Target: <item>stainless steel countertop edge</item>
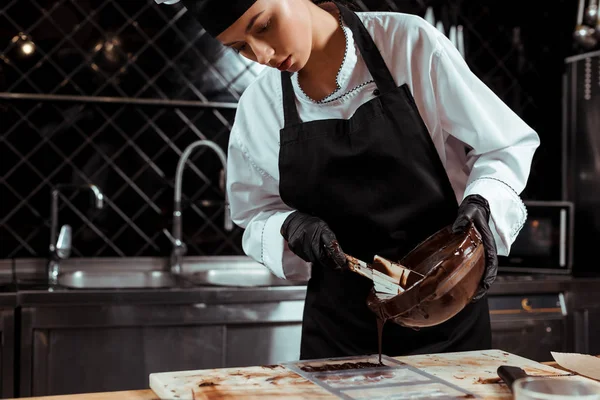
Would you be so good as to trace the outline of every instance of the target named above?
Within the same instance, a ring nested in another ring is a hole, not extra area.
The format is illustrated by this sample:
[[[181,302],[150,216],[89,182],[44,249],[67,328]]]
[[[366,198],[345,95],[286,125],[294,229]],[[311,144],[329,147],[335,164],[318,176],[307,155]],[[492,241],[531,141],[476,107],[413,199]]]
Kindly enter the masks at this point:
[[[213,305],[220,304],[239,304],[260,303],[305,300],[306,286],[287,286],[280,287],[235,288],[227,287],[196,287],[190,288],[111,290],[59,290],[55,291],[27,290],[17,292],[18,302],[21,306],[37,305],[42,306],[69,305],[104,305],[108,304],[123,305],[136,305],[196,304]]]
[[[102,290],[84,289],[80,290],[70,289],[51,291],[44,289],[21,290],[0,294],[0,305],[7,304],[50,306],[54,305],[133,304],[192,304],[196,303],[213,304],[257,303],[304,300],[307,286],[284,286],[247,288],[204,286],[192,286],[188,284],[177,287],[161,289],[157,288],[139,289],[110,289]],[[510,275],[499,276],[489,291],[489,295],[512,295],[542,293],[559,293],[575,289],[583,291],[595,291],[600,283],[600,278],[577,278],[567,275]],[[66,260],[62,271],[91,270],[120,270],[165,271],[166,259],[151,257],[137,257],[135,258],[86,258]],[[197,257],[186,257],[184,261],[184,274],[190,274],[207,269],[222,268],[248,268],[265,267],[245,256],[201,256]],[[44,276],[46,259],[15,259],[16,279],[35,276]],[[10,269],[12,260],[0,260],[0,269]]]
[[[124,305],[141,304],[191,304],[200,303],[208,305],[213,304],[242,304],[305,300],[306,286],[286,286],[279,287],[236,288],[228,287],[205,287],[157,289],[113,290],[60,290],[51,292],[40,290],[24,290],[16,293],[18,298],[17,303],[23,306],[37,305],[42,306],[65,305],[87,305],[120,304]],[[516,280],[496,282],[489,291],[489,295],[524,295],[550,293],[563,293],[571,290],[595,292],[600,282],[599,278],[570,278],[572,279],[541,281],[522,281]]]

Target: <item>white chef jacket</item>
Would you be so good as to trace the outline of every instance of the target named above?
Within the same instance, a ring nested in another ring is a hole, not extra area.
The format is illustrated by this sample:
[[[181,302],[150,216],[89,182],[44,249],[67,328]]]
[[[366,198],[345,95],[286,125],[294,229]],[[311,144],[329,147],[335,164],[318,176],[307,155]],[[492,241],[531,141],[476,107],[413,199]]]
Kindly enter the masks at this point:
[[[478,194],[488,200],[490,207],[490,223],[499,255],[508,255],[511,245],[526,220],[526,209],[519,196],[526,185],[534,152],[539,145],[539,136],[472,73],[456,48],[444,35],[420,17],[408,14],[388,12],[358,12],[359,17],[374,40],[398,86],[407,82],[449,178],[459,204],[467,195]],[[291,252],[280,232],[284,220],[293,210],[281,200],[279,192],[279,171],[278,166],[280,131],[284,124],[281,76],[278,70],[267,68],[246,89],[240,99],[228,147],[227,189],[234,223],[245,229],[242,244],[247,255],[266,266],[278,277],[290,279],[307,279],[310,275],[310,265]],[[343,24],[346,40],[346,54],[337,77],[337,90],[319,104],[304,94],[298,83],[297,74],[291,74],[299,116],[303,122],[325,119],[349,119],[360,105],[372,99],[376,86],[353,40],[351,30]]]

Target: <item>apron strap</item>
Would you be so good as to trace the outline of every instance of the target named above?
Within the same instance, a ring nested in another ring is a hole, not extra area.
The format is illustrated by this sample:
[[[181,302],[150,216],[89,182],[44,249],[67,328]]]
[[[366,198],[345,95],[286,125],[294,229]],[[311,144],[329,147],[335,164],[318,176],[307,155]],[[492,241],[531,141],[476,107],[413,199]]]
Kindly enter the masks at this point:
[[[360,19],[355,13],[344,6],[336,2],[338,8],[344,21],[352,31],[357,45],[370,73],[372,76],[378,88],[382,93],[396,88],[396,84],[385,62],[372,38]]]
[[[291,80],[291,74],[286,71],[281,71],[281,77],[283,98],[284,120],[284,126],[288,127],[295,124],[299,124],[302,122],[299,115],[295,102],[295,98],[293,86]]]

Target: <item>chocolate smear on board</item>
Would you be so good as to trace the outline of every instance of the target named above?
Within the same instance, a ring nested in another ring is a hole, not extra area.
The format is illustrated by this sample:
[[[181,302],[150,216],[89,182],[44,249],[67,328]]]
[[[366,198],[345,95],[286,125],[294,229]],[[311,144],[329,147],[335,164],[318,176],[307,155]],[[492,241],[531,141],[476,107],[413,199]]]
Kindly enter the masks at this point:
[[[386,365],[376,363],[366,362],[357,362],[355,363],[349,362],[345,363],[337,364],[327,364],[316,366],[304,366],[300,368],[306,372],[314,372],[335,371],[344,370],[361,369],[381,367]]]

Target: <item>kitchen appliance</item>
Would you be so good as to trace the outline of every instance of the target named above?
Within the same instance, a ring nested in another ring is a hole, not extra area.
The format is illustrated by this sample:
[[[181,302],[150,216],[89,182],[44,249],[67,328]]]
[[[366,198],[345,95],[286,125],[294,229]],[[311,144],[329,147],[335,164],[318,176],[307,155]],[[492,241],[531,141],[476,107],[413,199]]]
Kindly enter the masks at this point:
[[[571,330],[568,320],[572,317],[567,310],[565,297],[563,293],[539,293],[524,295],[493,295],[488,297],[492,334],[492,348],[501,349],[539,362],[548,361],[552,351],[569,351]],[[519,277],[510,277],[515,279]]]
[[[576,238],[573,249],[573,276],[600,276],[600,268],[596,262],[598,255],[598,247],[600,243],[600,76],[600,50],[567,58],[563,84],[563,106],[562,179],[563,199],[573,202],[576,216],[574,226]]]
[[[572,202],[566,201],[524,201],[527,211],[527,220],[512,245],[509,256],[498,256],[499,272],[513,272],[559,274],[570,274],[572,270],[574,218],[574,206]]]

